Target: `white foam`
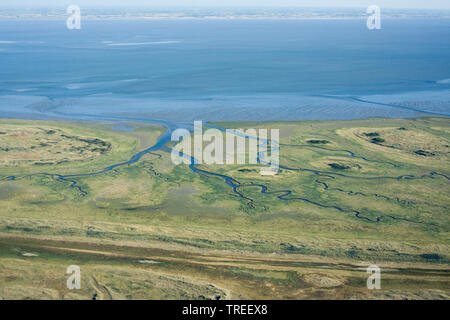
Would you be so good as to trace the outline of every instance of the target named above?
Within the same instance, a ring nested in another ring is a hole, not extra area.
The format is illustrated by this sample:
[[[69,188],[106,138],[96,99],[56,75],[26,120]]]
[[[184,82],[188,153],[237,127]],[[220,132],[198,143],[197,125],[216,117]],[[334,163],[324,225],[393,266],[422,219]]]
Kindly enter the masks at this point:
[[[68,84],[64,86],[63,87],[69,90],[77,90],[79,89],[93,87],[107,84],[110,85],[121,83],[134,82],[138,81],[141,79],[134,78],[132,79],[126,79],[107,81],[88,82],[84,83],[74,83]]]
[[[436,81],[436,83],[441,84],[450,84],[450,78],[448,79],[444,79]]]
[[[35,88],[18,88],[20,89],[15,89],[12,91],[19,92],[25,92],[29,91],[36,90]]]
[[[107,44],[109,46],[132,46],[151,45],[168,44],[172,44],[181,43],[181,41],[161,41],[143,42],[136,42],[122,43],[108,42],[104,41],[103,43]]]
[[[44,44],[47,42],[41,41],[23,41],[7,40],[0,40],[0,44],[15,44],[19,43],[32,44]]]
[[[72,90],[80,89],[85,85],[81,84],[70,84],[64,87],[67,88],[65,89]]]

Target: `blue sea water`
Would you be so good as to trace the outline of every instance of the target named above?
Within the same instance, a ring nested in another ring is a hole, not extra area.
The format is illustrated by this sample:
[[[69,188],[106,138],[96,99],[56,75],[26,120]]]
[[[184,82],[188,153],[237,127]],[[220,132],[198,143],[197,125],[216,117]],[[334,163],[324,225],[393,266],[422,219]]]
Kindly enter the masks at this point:
[[[284,120],[309,119],[344,119],[378,117],[410,117],[428,115],[450,115],[450,19],[383,19],[382,30],[369,31],[364,20],[243,20],[181,20],[82,20],[82,30],[67,30],[64,20],[0,20],[0,116],[29,117],[70,116],[76,118],[82,115],[123,115],[183,121],[200,120]]]

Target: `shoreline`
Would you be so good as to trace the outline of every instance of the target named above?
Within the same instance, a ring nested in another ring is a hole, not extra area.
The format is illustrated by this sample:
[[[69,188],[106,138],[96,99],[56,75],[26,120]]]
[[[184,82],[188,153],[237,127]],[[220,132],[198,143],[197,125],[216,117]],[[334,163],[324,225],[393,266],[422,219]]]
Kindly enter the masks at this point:
[[[132,118],[150,120],[154,119],[172,122],[192,122],[196,120],[202,120],[208,122],[236,122],[259,121],[266,122],[279,121],[326,120],[355,120],[385,118],[401,119],[423,117],[450,117],[446,107],[445,94],[449,90],[441,90],[430,92],[422,91],[408,94],[404,93],[395,95],[352,96],[318,95],[314,96],[282,95],[231,96],[213,97],[206,99],[178,99],[102,96],[98,97],[88,96],[51,99],[41,96],[33,96],[17,94],[0,96],[0,111],[3,117],[23,119],[65,119],[70,118],[75,120],[98,119],[123,119]]]

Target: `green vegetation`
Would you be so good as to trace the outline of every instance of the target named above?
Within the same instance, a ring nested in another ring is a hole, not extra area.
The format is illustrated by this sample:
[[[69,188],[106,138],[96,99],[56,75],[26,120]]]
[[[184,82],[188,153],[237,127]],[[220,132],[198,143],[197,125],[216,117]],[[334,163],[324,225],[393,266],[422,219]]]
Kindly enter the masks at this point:
[[[106,167],[129,160],[136,153],[153,145],[165,129],[156,126],[133,123],[135,131],[114,131],[109,124],[36,121],[0,120],[0,298],[90,299],[95,293],[101,299],[212,299],[245,298],[274,299],[415,298],[448,299],[450,294],[449,267],[449,163],[450,119],[444,118],[254,123],[218,123],[225,128],[280,128],[280,162],[283,167],[276,176],[260,176],[260,165],[199,165],[201,169],[229,176],[239,182],[240,197],[220,178],[192,172],[187,165],[173,166],[168,152],[158,151],[144,155],[138,162],[101,173]],[[382,268],[382,291],[370,291],[366,289],[367,266],[374,263]],[[66,267],[72,264],[79,265],[82,271],[82,289],[74,292],[66,288]],[[59,175],[74,175],[73,179],[60,179]],[[261,185],[267,186],[264,194]]]

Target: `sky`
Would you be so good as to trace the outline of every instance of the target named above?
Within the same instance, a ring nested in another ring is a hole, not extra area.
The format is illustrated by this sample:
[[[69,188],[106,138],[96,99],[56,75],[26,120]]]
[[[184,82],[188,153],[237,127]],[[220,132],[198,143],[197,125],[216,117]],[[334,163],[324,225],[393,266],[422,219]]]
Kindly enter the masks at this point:
[[[367,7],[370,5],[377,5],[383,8],[424,8],[437,9],[441,8],[450,9],[450,0],[353,0],[0,0],[0,6],[9,6],[13,7],[24,6],[36,7],[45,6],[66,6],[70,4],[75,4],[81,6],[103,6],[107,7],[114,6],[158,6],[162,7],[175,6],[182,6],[187,7],[196,6],[247,6],[251,7],[272,6],[276,7],[285,6],[314,7]]]

